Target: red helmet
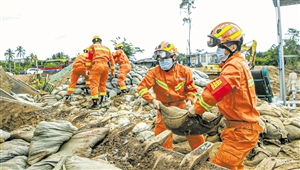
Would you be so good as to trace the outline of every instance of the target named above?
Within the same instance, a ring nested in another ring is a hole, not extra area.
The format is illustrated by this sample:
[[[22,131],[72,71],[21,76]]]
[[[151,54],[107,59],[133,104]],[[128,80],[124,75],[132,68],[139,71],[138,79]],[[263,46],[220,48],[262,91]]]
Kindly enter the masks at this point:
[[[239,41],[243,36],[241,28],[237,25],[231,22],[224,22],[218,25],[212,30],[210,35],[208,35],[209,39],[210,40],[206,43],[209,47],[213,47],[221,44],[226,42]]]

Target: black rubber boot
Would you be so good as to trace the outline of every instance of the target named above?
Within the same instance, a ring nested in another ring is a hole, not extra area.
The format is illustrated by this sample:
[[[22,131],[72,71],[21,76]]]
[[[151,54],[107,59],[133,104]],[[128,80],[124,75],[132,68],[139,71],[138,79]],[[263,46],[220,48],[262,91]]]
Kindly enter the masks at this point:
[[[98,99],[92,99],[93,103],[92,105],[87,108],[89,109],[98,109],[99,108]]]
[[[65,101],[70,101],[71,99],[71,95],[66,94],[65,97]]]
[[[122,96],[126,94],[127,93],[125,89],[123,90],[121,90],[120,96]]]
[[[100,99],[100,104],[101,104],[105,101],[105,97],[107,96],[101,96]]]
[[[89,87],[85,87],[83,90],[85,95],[89,95],[90,94]]]

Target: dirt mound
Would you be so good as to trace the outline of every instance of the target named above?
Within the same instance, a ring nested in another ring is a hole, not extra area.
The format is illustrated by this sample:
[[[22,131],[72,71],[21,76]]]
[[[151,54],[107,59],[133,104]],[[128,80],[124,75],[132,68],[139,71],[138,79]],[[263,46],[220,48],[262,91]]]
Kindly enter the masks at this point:
[[[13,76],[14,78],[22,81],[27,84],[30,84],[33,80],[33,75],[29,74],[25,74],[21,75],[15,75]]]
[[[277,66],[267,66],[269,75],[270,78],[272,91],[274,96],[280,96],[280,78],[279,71]],[[289,75],[291,72],[295,72],[293,70],[285,69],[285,82],[289,81],[288,80]],[[263,66],[255,66],[254,70],[261,70]]]

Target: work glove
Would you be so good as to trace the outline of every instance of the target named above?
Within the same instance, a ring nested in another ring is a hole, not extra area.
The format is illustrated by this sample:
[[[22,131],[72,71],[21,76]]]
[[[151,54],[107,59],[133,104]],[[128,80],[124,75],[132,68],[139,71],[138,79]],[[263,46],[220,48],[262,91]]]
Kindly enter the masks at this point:
[[[194,106],[193,106],[189,108],[188,111],[188,116],[191,117],[196,117],[196,112],[195,114]]]
[[[86,76],[89,76],[89,71],[87,69],[86,74]]]
[[[189,99],[186,103],[186,104],[184,109],[187,110],[192,107],[192,103]]]
[[[152,103],[154,107],[154,109],[158,110],[159,108],[160,110],[159,104],[160,106],[161,102],[155,99],[154,100],[153,98]]]

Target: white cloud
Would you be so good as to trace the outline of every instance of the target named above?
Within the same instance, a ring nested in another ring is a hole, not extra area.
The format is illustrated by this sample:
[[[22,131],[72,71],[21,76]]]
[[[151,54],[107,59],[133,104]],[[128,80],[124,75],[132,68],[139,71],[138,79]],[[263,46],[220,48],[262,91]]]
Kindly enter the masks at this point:
[[[114,40],[117,36],[124,37],[134,45],[145,49],[144,53],[136,56],[140,58],[150,57],[154,49],[161,41],[166,40],[173,42],[181,52],[186,52],[188,33],[188,27],[183,25],[182,19],[184,16],[180,14],[179,5],[181,0],[97,0],[92,0],[88,1],[78,0],[71,1],[67,0],[40,1],[30,0],[19,1],[13,0],[2,0],[1,5],[1,32],[0,59],[3,60],[5,51],[9,48],[15,50],[18,45],[25,47],[27,56],[30,52],[36,54],[41,59],[45,59],[55,53],[62,51],[72,57],[91,44],[91,40],[94,35],[101,35],[104,44],[113,50],[113,46],[110,40]],[[255,39],[258,43],[257,51],[267,51],[273,44],[277,44],[276,15],[272,0],[202,0],[195,2],[196,9],[193,9],[192,17],[193,23],[191,35],[191,40],[192,50],[201,49],[208,51],[213,51],[216,49],[206,47],[207,35],[217,24],[226,21],[234,22],[242,28],[245,34],[245,42]],[[288,28],[295,28],[300,30],[300,5],[289,6],[281,7],[283,33],[286,33]]]

